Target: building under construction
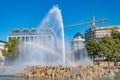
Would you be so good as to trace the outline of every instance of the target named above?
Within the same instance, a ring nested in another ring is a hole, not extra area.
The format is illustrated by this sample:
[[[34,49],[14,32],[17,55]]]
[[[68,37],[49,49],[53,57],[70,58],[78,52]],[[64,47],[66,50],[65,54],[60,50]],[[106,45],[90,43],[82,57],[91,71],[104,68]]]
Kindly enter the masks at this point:
[[[86,41],[87,40],[92,39],[100,40],[99,39],[105,36],[111,36],[111,33],[112,29],[116,29],[115,30],[120,32],[120,25],[114,25],[112,26],[108,26],[98,27],[92,28],[86,31],[85,36]]]
[[[97,28],[95,24],[99,22],[104,22],[108,20],[107,18],[102,19],[100,20],[96,20],[94,15],[92,18],[92,21],[88,22],[83,22],[81,23],[68,25],[67,27],[71,27],[78,26],[85,24],[92,24],[92,27],[85,32],[85,40],[88,41],[90,39],[94,39],[98,40],[103,37],[106,36],[111,36],[111,33],[112,29],[116,29],[115,30],[120,32],[120,25],[106,26],[98,27]]]

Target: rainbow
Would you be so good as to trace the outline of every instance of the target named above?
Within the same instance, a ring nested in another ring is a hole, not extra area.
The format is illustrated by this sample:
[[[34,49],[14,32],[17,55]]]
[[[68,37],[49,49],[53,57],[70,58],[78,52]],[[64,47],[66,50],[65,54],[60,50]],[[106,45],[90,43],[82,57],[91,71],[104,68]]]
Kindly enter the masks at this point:
[[[27,42],[27,44],[33,45],[42,49],[48,52],[50,52],[50,53],[55,55],[61,58],[63,58],[63,55],[59,52],[56,50],[55,50],[52,48],[43,44],[39,42],[40,43],[34,42]],[[70,59],[70,58],[66,56],[65,61],[71,65],[76,65],[76,63]]]

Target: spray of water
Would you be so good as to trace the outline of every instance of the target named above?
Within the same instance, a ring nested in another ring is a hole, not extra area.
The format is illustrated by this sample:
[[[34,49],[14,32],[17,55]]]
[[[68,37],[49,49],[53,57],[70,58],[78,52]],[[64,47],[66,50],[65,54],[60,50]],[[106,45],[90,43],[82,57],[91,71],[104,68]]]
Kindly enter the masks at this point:
[[[29,37],[26,42],[26,40],[23,41],[25,41],[24,43],[19,45],[19,53],[20,53],[19,58],[19,62],[21,65],[21,63],[25,65],[41,65],[45,66],[47,65],[51,65],[55,66],[56,65],[60,65],[60,64],[65,66],[65,48],[64,31],[62,18],[61,11],[58,7],[59,6],[53,6],[52,10],[51,8],[50,10],[39,26],[36,33],[38,35],[36,36],[31,38]]]
[[[38,65],[47,66],[51,65],[53,66],[60,65],[69,66],[73,66],[82,64],[86,61],[88,61],[84,64],[90,63],[88,64],[93,63],[86,56],[81,59],[77,61],[72,57],[74,57],[74,53],[72,53],[72,51],[68,42],[65,42],[64,37],[64,31],[63,22],[62,18],[61,11],[58,7],[59,6],[53,6],[52,10],[51,8],[50,10],[39,26],[38,26],[36,34],[34,37],[28,36],[28,38],[24,38],[23,43],[19,45],[19,55],[18,60],[15,61],[21,65]],[[67,47],[64,46],[66,45]],[[22,41],[22,38],[21,39]]]
[[[65,65],[65,46],[64,33],[64,29],[62,16],[61,11],[58,7],[57,5],[55,6],[53,6],[53,7],[48,13],[42,22],[39,27],[42,28],[40,27],[52,28],[54,30],[59,41],[58,44],[61,48],[62,46],[63,59],[64,59],[63,62],[64,60],[63,64]],[[61,45],[61,46],[59,45],[60,43]]]

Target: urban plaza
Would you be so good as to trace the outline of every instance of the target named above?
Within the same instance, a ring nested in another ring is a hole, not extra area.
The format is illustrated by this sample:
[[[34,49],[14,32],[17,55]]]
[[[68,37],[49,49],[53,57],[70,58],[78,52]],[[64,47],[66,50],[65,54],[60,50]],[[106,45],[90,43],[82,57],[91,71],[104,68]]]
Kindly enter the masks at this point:
[[[0,30],[0,80],[120,80],[120,27],[119,6],[119,1],[113,1],[115,0],[108,1],[100,0],[102,1],[90,0],[92,1],[87,0],[83,1],[84,0],[73,0],[69,1],[57,0],[46,1],[30,0],[32,1],[27,0],[23,0],[17,1],[13,0],[9,1],[9,0],[0,1],[0,11],[1,9],[0,18],[1,25]]]

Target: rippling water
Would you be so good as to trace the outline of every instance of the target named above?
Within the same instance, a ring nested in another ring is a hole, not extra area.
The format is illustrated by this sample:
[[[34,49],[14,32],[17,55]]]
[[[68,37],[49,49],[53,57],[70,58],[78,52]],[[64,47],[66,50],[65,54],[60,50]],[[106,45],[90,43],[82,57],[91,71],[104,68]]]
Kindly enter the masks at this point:
[[[26,80],[28,79],[20,78],[16,78],[10,75],[0,75],[0,80]]]
[[[5,76],[0,76],[0,80],[44,80],[42,79],[32,78],[27,79],[29,78],[18,78],[11,76],[7,75]],[[94,79],[97,80],[119,80],[120,78],[118,79],[111,79],[105,78],[107,79]],[[44,79],[45,80],[53,80],[51,79]],[[66,80],[64,79],[58,79],[61,80]],[[57,79],[56,78],[56,80],[57,80]]]
[[[53,80],[51,79],[44,79],[32,78],[28,78],[30,79],[26,78],[18,78],[11,75],[0,75],[0,80]],[[64,80],[62,79],[55,79],[58,80]]]
[[[0,80],[53,80],[51,79],[43,79],[31,78],[27,79],[29,78],[17,78],[11,75],[0,75]],[[103,78],[105,79],[102,78],[98,79],[98,78],[94,80],[120,80],[120,72],[119,72],[117,73],[116,74],[116,75],[114,79],[110,78],[112,79],[108,78]],[[64,79],[55,79],[58,80],[66,80]]]

